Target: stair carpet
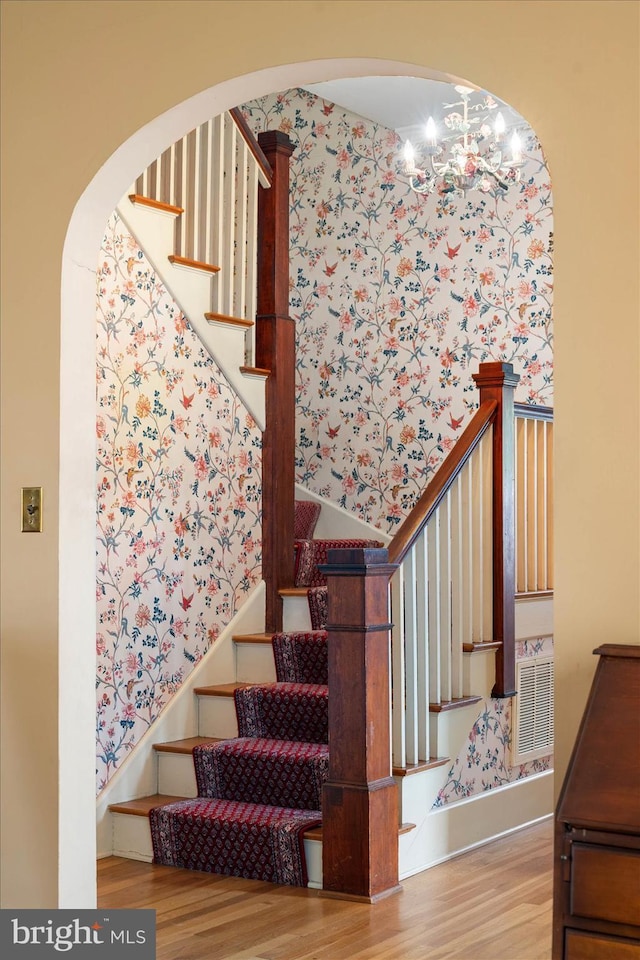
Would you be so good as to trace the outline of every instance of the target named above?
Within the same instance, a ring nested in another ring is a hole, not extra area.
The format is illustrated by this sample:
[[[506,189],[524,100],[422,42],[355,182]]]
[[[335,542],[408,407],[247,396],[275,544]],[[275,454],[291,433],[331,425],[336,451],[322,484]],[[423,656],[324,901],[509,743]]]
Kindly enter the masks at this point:
[[[305,833],[321,824],[322,787],[328,775],[328,705],[326,629],[273,635],[272,642],[276,673],[275,683],[234,685],[232,691],[238,727],[238,738],[195,743],[192,750],[198,796],[149,809],[154,863],[304,887],[308,881],[303,839]]]

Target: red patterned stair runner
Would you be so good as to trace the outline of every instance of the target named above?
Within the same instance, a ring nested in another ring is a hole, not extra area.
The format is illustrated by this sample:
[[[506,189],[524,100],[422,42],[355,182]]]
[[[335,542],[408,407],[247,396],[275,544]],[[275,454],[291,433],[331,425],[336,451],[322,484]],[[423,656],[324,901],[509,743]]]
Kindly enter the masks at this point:
[[[152,809],[150,818],[155,862],[165,865],[296,886],[306,886],[308,881],[303,838],[305,831],[321,823],[320,811],[301,810],[218,799],[190,799]]]
[[[321,789],[328,775],[328,707],[326,630],[319,634],[280,634],[273,638],[277,681],[236,690],[235,703],[240,737],[196,747],[193,752],[198,798],[180,801],[150,810],[150,821],[155,863],[303,887],[308,883],[303,834],[321,823]]]
[[[328,743],[308,743],[256,738],[239,738],[235,740],[195,747],[194,762],[199,796],[226,799],[307,810],[320,810],[322,786],[328,775]]]
[[[193,752],[198,798],[178,801],[149,811],[155,863],[302,887],[308,883],[303,834],[321,823],[321,789],[328,775],[327,603],[325,580],[316,567],[325,561],[329,547],[379,545],[376,541],[322,541],[296,540],[300,548],[297,582],[306,581],[313,630],[273,635],[273,647],[277,682],[242,688],[234,691],[239,737],[196,747]],[[303,503],[299,516],[301,532],[312,535],[319,507]]]

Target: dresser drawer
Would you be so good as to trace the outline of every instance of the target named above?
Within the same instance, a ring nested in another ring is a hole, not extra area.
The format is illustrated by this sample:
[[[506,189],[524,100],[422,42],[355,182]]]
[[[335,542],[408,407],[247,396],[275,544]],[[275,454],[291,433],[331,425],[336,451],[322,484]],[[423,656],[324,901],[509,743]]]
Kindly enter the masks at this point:
[[[574,930],[568,928],[565,932],[565,945],[564,960],[640,960],[640,941],[635,942],[627,939],[622,939],[599,934],[595,934]]]
[[[574,842],[572,848],[570,911],[571,915],[640,926],[640,851],[632,851],[619,848],[585,844]]]

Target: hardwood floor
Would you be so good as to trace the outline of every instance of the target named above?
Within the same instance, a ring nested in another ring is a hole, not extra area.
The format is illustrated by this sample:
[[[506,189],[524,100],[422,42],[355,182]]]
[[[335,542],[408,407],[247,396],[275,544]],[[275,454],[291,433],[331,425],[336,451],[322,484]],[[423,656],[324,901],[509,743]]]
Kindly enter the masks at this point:
[[[461,856],[404,881],[402,893],[371,906],[321,897],[318,892],[159,866],[112,857],[98,861],[98,906],[105,908],[152,908],[156,910],[158,960],[383,960],[549,960],[551,954],[553,822],[552,818]]]

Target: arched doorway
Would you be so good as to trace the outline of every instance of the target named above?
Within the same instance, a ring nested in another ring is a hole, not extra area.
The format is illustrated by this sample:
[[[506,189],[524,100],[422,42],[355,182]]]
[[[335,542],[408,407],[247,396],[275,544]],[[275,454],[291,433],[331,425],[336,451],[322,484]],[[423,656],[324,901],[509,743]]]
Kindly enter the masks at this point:
[[[209,116],[266,93],[304,83],[358,75],[421,76],[430,79],[453,79],[402,63],[362,59],[293,64],[238,78],[212,88],[173,108],[132,136],[105,164],[80,199],[70,225],[64,251],[62,281],[61,448],[60,505],[60,781],[61,785],[60,906],[70,903],[92,906],[95,886],[95,798],[93,773],[95,749],[94,726],[95,713],[93,648],[85,642],[94,631],[94,589],[93,568],[87,568],[86,557],[93,554],[94,520],[94,363],[93,317],[95,292],[93,271],[106,219],[136,174],[168,144]]]

